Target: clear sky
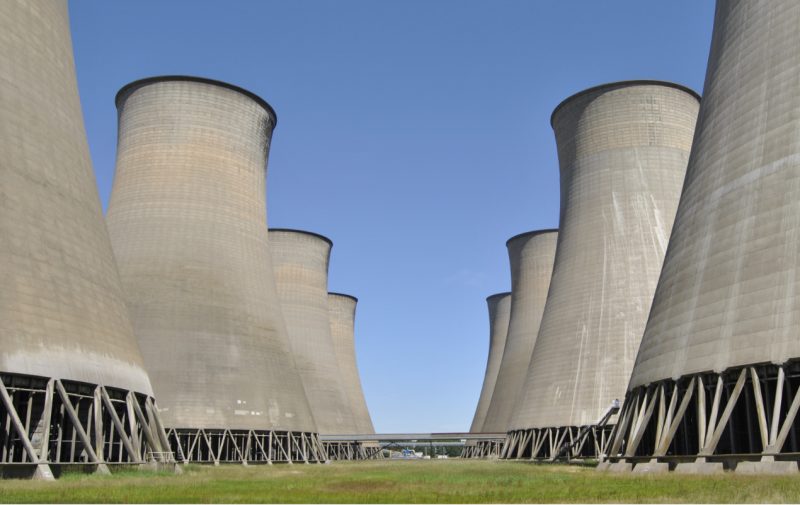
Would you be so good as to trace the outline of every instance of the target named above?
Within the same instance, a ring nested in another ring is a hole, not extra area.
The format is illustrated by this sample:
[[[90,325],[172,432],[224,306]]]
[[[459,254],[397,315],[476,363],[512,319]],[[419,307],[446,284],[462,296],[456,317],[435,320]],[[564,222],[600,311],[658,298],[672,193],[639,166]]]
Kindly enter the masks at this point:
[[[74,50],[88,137],[103,203],[107,203],[113,178],[116,136],[115,92],[127,82],[151,75],[189,74],[231,82],[262,96],[276,109],[279,119],[270,154],[268,177],[268,218],[270,226],[306,229],[333,239],[329,289],[357,296],[356,349],[363,387],[377,432],[467,431],[470,425],[482,383],[488,348],[487,295],[511,289],[505,240],[520,232],[558,226],[558,163],[549,117],[556,104],[577,91],[605,82],[632,79],[663,79],[702,90],[714,11],[713,0],[544,1],[344,0],[329,1],[72,0],[70,6]]]

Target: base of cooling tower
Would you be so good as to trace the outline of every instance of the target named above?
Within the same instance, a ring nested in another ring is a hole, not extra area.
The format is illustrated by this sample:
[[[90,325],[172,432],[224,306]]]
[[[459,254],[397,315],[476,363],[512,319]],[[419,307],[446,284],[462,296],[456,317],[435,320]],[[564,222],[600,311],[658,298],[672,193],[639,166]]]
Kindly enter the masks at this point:
[[[509,432],[500,454],[501,459],[522,459],[546,461],[554,461],[560,459],[573,460],[596,459],[605,454],[610,443],[613,426],[605,425],[591,425],[587,426],[568,426],[544,428],[534,428],[523,430],[516,430]]]
[[[257,430],[209,429],[185,428],[167,428],[167,437],[174,450],[176,459],[185,463],[201,463],[218,465],[222,463],[254,464],[291,463],[326,463],[329,459],[317,433],[305,432]]]
[[[676,380],[668,379],[629,391],[613,435],[608,460],[611,464],[622,463],[632,464],[634,473],[642,464],[669,464],[669,468],[677,472],[704,473],[734,470],[738,473],[797,473],[800,460],[800,423],[797,415],[800,408],[800,360],[781,364],[757,364],[729,369],[721,373],[711,372],[689,375]]]
[[[365,460],[384,459],[383,447],[375,442],[347,441],[325,441],[323,444],[330,459],[336,461]]]
[[[153,398],[136,392],[104,385],[90,384],[54,378],[0,372],[0,477],[25,477],[51,481],[67,468],[108,474],[110,467],[129,466],[141,467],[155,463],[175,467],[175,462]]]
[[[461,454],[461,458],[467,459],[482,458],[497,458],[499,457],[505,442],[505,439],[492,439],[488,440],[483,440],[467,441]]]

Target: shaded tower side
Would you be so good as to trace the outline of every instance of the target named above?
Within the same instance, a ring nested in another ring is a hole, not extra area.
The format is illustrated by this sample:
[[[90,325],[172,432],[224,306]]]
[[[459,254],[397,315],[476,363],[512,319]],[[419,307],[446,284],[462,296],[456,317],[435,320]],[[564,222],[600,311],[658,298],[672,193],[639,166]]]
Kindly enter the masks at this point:
[[[328,266],[332,244],[330,240],[317,234],[296,230],[270,229],[269,234],[278,295],[285,320],[294,357],[320,433],[325,434],[354,434],[357,429],[344,384],[344,380],[336,355],[330,327],[327,288]]]
[[[351,410],[353,414],[356,433],[361,434],[374,434],[374,428],[364,396],[357,364],[354,341],[354,332],[357,298],[348,295],[336,293],[328,293],[328,306],[331,332],[336,356],[342,376],[343,384],[349,400]]]
[[[488,309],[490,334],[488,355],[483,384],[473,420],[469,432],[482,432],[486,416],[494,390],[503,355],[509,325],[511,301],[511,292],[493,294],[486,299]]]
[[[3,444],[0,463],[89,463],[104,471],[107,460],[139,464],[147,451],[165,451],[158,440],[119,447],[104,443],[106,435],[114,431],[110,418],[112,409],[139,408],[148,419],[156,414],[150,382],[134,337],[99,200],[85,134],[74,66],[66,1],[9,1],[0,3],[0,203],[0,435]],[[140,429],[138,418],[133,418],[121,436],[131,438],[131,431]],[[53,478],[44,465],[37,476]],[[86,395],[99,399],[88,406]]]
[[[266,163],[276,114],[263,100],[240,88],[220,82],[191,77],[169,76],[139,80],[124,87],[117,95],[119,126],[116,173],[106,218],[135,329],[155,390],[161,395],[165,420],[180,444],[196,434],[205,452],[190,457],[198,461],[218,460],[219,452],[236,459],[307,459],[307,454],[297,455],[283,448],[262,448],[267,443],[246,445],[260,447],[263,454],[244,454],[244,448],[212,448],[214,437],[230,429],[264,438],[270,431],[311,433],[317,430],[292,356],[275,286],[266,228]]]
[[[508,240],[507,247],[510,261],[512,290],[508,331],[504,350],[494,390],[483,427],[484,432],[504,432],[509,430],[513,413],[526,377],[537,336],[550,284],[558,234],[558,230],[539,230],[518,235]]]
[[[800,376],[796,361],[800,356],[800,242],[800,52],[800,4],[790,1],[718,2],[702,102],[684,188],[659,283],[630,382],[622,435],[634,434],[640,440],[615,446],[614,454],[661,456],[667,454],[705,456],[724,454],[798,454],[800,436],[795,407]],[[639,426],[628,421],[630,408],[650,405],[652,401],[682,404],[686,398],[687,408],[674,414],[671,426],[703,425],[706,430],[668,430],[655,437],[655,426],[666,417],[657,409]]]
[[[662,264],[686,168],[700,98],[690,90],[674,84],[650,81],[629,81],[595,87],[568,98],[557,107],[552,116],[560,163],[561,185],[560,230],[552,280],[538,338],[515,419],[515,428],[557,428],[595,425],[608,412],[615,399],[623,397]],[[547,446],[536,449],[538,432],[533,432],[535,457],[547,454]],[[591,454],[598,447],[583,446]]]

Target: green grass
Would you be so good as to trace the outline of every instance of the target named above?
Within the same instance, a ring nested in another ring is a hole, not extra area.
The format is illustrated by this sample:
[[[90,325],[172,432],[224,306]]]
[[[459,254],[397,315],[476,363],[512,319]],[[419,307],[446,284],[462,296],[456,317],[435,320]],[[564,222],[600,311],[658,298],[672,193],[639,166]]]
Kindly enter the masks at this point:
[[[329,465],[219,466],[187,466],[183,475],[130,471],[116,473],[111,476],[67,474],[55,483],[15,480],[0,481],[0,502],[37,503],[57,502],[166,503],[218,502],[331,503],[418,503],[617,502],[800,502],[800,477],[773,477],[726,474],[717,476],[653,475],[624,475],[600,473],[587,467],[494,461],[387,461],[335,463]]]

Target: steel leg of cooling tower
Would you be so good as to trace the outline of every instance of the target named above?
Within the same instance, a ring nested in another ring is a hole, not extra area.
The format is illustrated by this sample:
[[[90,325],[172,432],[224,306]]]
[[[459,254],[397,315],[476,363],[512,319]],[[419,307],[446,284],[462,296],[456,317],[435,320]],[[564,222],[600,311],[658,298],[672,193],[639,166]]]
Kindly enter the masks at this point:
[[[73,406],[69,397],[60,380],[55,380],[55,387],[65,408],[67,413],[71,420],[75,432],[80,439],[86,453],[91,463],[96,464],[96,473],[107,474],[111,474],[102,458],[102,453],[99,457],[95,451],[79,417]]]
[[[36,465],[36,469],[33,478],[37,480],[44,480],[53,481],[54,477],[48,464],[42,462],[39,458],[34,448],[22,423],[5,386],[0,378],[0,398],[8,413],[10,424],[16,431],[31,462]],[[10,433],[6,432],[6,437],[10,437]],[[46,446],[44,446],[42,451],[46,450]]]

